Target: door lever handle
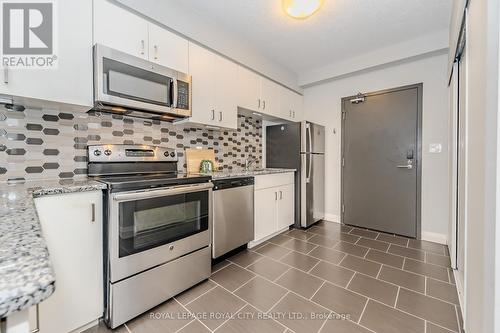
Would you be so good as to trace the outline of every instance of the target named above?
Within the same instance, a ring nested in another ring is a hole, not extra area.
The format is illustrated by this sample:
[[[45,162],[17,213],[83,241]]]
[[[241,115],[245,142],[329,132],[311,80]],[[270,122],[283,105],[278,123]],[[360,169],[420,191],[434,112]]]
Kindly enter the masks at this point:
[[[397,168],[401,168],[410,170],[413,169],[413,165],[411,164],[407,164],[409,165],[398,165]]]

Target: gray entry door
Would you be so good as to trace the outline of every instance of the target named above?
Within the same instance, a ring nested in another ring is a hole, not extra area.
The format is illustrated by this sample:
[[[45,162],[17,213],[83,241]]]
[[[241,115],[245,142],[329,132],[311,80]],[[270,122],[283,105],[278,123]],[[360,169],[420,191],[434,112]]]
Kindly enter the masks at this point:
[[[365,95],[364,101],[347,98],[343,98],[343,116],[342,147],[343,154],[342,183],[342,223],[412,237],[420,237],[419,212],[420,145],[421,97],[422,85],[414,85]]]

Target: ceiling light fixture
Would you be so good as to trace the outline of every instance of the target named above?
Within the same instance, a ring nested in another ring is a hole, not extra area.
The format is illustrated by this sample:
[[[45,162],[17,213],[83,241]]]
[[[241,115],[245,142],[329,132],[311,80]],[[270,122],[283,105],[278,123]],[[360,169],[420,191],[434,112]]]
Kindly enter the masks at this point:
[[[312,15],[318,11],[323,3],[323,0],[282,0],[283,10],[284,8],[285,13],[291,17],[299,19],[304,19]]]

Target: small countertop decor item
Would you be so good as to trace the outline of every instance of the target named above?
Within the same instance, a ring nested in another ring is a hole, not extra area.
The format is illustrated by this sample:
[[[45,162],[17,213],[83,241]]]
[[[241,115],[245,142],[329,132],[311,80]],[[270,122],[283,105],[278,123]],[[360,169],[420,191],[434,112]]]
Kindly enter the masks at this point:
[[[210,173],[214,171],[214,166],[212,161],[210,160],[202,160],[200,164],[200,173],[207,174],[205,173]]]

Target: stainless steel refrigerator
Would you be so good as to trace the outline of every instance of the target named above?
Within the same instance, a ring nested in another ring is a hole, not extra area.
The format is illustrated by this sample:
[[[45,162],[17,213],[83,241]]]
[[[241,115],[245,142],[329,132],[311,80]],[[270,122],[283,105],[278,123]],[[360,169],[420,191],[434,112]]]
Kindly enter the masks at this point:
[[[266,166],[269,168],[291,168],[297,170],[295,177],[295,226],[306,228],[319,221],[324,219],[325,201],[325,161],[324,157],[325,145],[325,127],[309,122],[304,121],[302,122],[269,126],[266,127]]]

